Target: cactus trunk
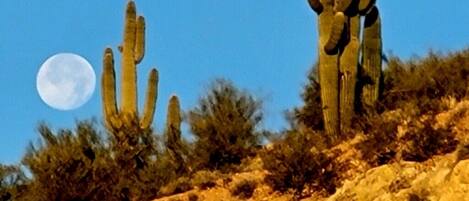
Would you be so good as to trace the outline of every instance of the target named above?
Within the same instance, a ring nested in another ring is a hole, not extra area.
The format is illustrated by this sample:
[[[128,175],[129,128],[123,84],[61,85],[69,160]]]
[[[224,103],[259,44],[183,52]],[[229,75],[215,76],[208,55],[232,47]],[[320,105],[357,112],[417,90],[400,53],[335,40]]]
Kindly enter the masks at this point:
[[[134,2],[130,1],[127,7],[125,20],[124,41],[122,47],[123,47],[122,54],[122,61],[121,88],[122,86],[121,96],[122,110],[120,111],[127,115],[136,116],[137,106],[137,99],[136,74],[135,53],[134,53],[136,34],[136,10]]]
[[[362,104],[367,108],[373,108],[375,104],[379,97],[381,75],[382,57],[381,25],[378,8],[373,7],[370,12],[366,15],[364,28],[363,35],[362,58],[362,73],[361,77],[367,82],[364,83],[362,97]]]
[[[319,41],[319,79],[322,90],[321,91],[321,96],[325,129],[328,134],[334,138],[340,134],[339,119],[339,82],[338,78],[339,70],[339,59],[338,54],[329,55],[323,47],[328,43],[334,19],[333,5],[328,4],[323,4],[323,11],[319,14],[318,19]]]
[[[348,26],[347,38],[349,38],[348,42],[341,53],[340,62],[340,124],[341,130],[348,130],[350,127],[353,115],[354,114],[355,90],[357,79],[357,74],[359,59],[359,51],[360,43],[359,39],[360,29],[360,18],[357,14],[356,16],[348,17],[347,28]]]

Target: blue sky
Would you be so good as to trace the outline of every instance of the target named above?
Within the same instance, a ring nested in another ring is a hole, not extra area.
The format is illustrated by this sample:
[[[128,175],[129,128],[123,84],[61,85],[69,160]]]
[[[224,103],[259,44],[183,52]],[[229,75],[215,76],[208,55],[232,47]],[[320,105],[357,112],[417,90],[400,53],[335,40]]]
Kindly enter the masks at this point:
[[[184,110],[194,107],[199,97],[213,78],[223,77],[230,79],[238,86],[249,90],[264,100],[264,128],[279,130],[285,126],[283,111],[301,104],[299,95],[306,80],[306,73],[316,59],[317,49],[316,15],[309,9],[306,0],[239,0],[233,1],[211,0],[136,0],[138,12],[146,17],[147,25],[146,55],[138,70],[140,96],[145,89],[148,71],[156,66],[160,72],[159,96],[154,124],[159,132],[164,122],[167,103],[171,94],[176,93],[180,98]],[[48,57],[60,52],[71,52],[81,55],[91,63],[99,79],[101,72],[102,54],[106,45],[115,49],[122,39],[125,0],[85,0],[81,1],[65,0],[32,1],[28,0],[1,0],[0,4],[2,21],[0,31],[0,163],[14,163],[20,160],[28,143],[38,139],[36,128],[38,122],[45,121],[54,128],[71,128],[77,119],[101,118],[100,90],[98,85],[90,101],[78,109],[64,112],[53,109],[42,102],[36,90],[36,75],[40,66]],[[433,0],[378,0],[383,22],[384,51],[406,58],[415,55],[424,55],[430,48],[439,51],[455,50],[465,48],[469,43],[469,0],[453,0],[449,3]],[[143,95],[139,100],[142,107]]]

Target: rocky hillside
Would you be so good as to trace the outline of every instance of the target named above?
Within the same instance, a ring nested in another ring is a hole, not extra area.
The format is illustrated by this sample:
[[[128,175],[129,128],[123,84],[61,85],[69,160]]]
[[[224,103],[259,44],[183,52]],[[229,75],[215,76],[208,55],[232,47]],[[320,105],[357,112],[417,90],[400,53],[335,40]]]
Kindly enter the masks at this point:
[[[415,201],[427,200],[432,201],[460,201],[469,200],[469,101],[463,101],[458,103],[453,99],[449,98],[442,101],[449,109],[435,116],[436,122],[432,128],[449,128],[455,135],[459,143],[455,151],[442,155],[436,155],[427,160],[420,162],[411,162],[403,160],[398,156],[387,164],[375,167],[368,165],[363,158],[363,153],[354,146],[367,138],[365,134],[358,134],[352,139],[344,142],[328,150],[329,154],[333,154],[337,163],[346,167],[339,175],[343,180],[342,184],[333,195],[326,197],[314,192],[306,193],[308,197],[302,197],[298,200],[313,201],[317,200],[338,201],[366,201],[379,200],[386,201],[393,200],[400,201],[404,200]],[[295,200],[292,193],[283,193],[275,192],[264,182],[264,178],[268,172],[262,168],[262,160],[256,158],[251,161],[249,166],[238,173],[226,176],[215,181],[213,186],[203,189],[196,187],[190,191],[158,199],[154,201],[189,201],[200,200],[219,201],[242,200],[269,200],[280,201]],[[400,122],[398,129],[398,136],[403,136],[409,129],[405,119]],[[403,111],[394,111],[387,114],[391,119]],[[419,118],[428,118],[424,116]]]

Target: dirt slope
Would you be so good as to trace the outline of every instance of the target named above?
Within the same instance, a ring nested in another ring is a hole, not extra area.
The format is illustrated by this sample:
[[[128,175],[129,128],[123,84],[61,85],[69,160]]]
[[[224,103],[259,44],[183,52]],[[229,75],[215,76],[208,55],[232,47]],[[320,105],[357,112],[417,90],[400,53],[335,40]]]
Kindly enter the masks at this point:
[[[359,151],[354,148],[354,144],[359,143],[364,139],[364,134],[359,134],[353,139],[337,146],[330,150],[331,154],[337,155],[336,160],[345,166],[351,167],[340,174],[344,181],[342,187],[338,188],[335,194],[327,198],[314,194],[301,200],[308,201],[326,200],[331,201],[401,201],[405,200],[414,201],[424,200],[435,201],[469,201],[469,146],[461,146],[469,143],[469,101],[457,102],[449,98],[446,102],[448,110],[436,116],[437,122],[433,127],[450,127],[461,143],[456,151],[445,155],[435,156],[431,159],[421,163],[415,162],[395,161],[389,164],[371,168],[361,159]],[[198,200],[217,201],[255,200],[284,201],[293,200],[293,194],[282,194],[275,192],[262,181],[267,172],[261,168],[261,162],[258,157],[254,162],[256,167],[230,176],[229,182],[218,180],[215,187],[204,190],[196,189],[183,193],[154,200],[158,201],[193,201]],[[243,180],[255,181],[257,185],[251,198],[245,199],[235,196],[231,193],[236,185]],[[406,128],[402,126],[399,130],[403,132]]]

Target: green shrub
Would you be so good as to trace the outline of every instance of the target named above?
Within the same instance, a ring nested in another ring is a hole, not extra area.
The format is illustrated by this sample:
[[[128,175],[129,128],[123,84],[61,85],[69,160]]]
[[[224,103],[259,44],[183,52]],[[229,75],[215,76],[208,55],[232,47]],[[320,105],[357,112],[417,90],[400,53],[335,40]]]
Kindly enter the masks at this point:
[[[21,197],[25,190],[28,180],[23,172],[18,166],[8,165],[4,165],[0,164],[0,200],[5,201],[16,200],[20,197]]]
[[[193,163],[196,164],[196,169],[222,169],[225,165],[238,164],[251,152],[254,146],[260,142],[261,133],[256,131],[256,127],[262,118],[262,114],[260,110],[261,102],[246,92],[239,90],[229,81],[219,79],[215,81],[206,95],[199,99],[199,105],[189,112],[188,117],[191,130],[195,137]]]
[[[42,123],[38,129],[42,141],[37,146],[31,145],[23,159],[23,163],[31,173],[34,179],[29,186],[29,191],[27,196],[39,200],[85,200],[83,199],[94,200],[104,199],[108,196],[103,184],[107,181],[105,178],[110,176],[110,172],[106,171],[106,166],[109,162],[110,158],[105,157],[106,150],[99,135],[94,128],[82,130],[83,124],[79,124],[81,132],[74,134],[72,130],[59,130],[57,134],[53,133],[49,127]],[[115,200],[115,196],[109,196],[110,200]]]
[[[194,193],[190,193],[188,196],[189,201],[198,201],[199,199],[198,195]]]
[[[231,195],[236,196],[242,199],[247,199],[251,198],[257,186],[257,182],[250,180],[249,180],[246,179],[239,182],[231,189],[230,188]]]
[[[445,129],[441,128],[435,129],[431,126],[435,123],[433,119],[413,122],[413,123],[409,125],[409,130],[402,139],[406,142],[403,152],[402,150],[402,159],[408,161],[416,161],[421,162],[429,159],[435,155],[439,155],[448,153],[453,152],[456,148],[459,142],[455,138],[455,134],[449,129]]]
[[[377,166],[386,164],[395,159],[402,159],[408,161],[424,161],[435,155],[449,153],[455,150],[459,142],[456,140],[455,135],[450,128],[433,128],[435,121],[434,116],[424,116],[413,113],[409,110],[403,110],[407,114],[399,114],[391,116],[385,114],[362,117],[362,129],[366,135],[366,139],[362,143],[358,144],[356,148],[360,150],[364,159],[372,166]],[[400,125],[402,128],[398,136],[398,128]],[[402,111],[397,111],[394,113],[402,113]],[[395,157],[400,156],[400,158]]]
[[[308,135],[291,131],[293,132],[286,133],[284,139],[274,143],[271,148],[266,148],[261,155],[264,164],[264,168],[269,172],[264,181],[271,186],[275,190],[283,192],[290,190],[294,190],[296,195],[299,196],[305,187],[330,194],[334,193],[338,180],[334,168],[333,160],[327,155],[316,148],[315,145],[317,142],[309,133]]]
[[[467,95],[469,84],[469,49],[453,52],[444,55],[430,51],[426,57],[422,58],[414,58],[407,61],[403,61],[396,57],[390,57],[387,67],[384,71],[384,82],[383,95],[380,104],[382,108],[387,110],[402,107],[402,105],[412,102],[420,109],[422,113],[437,112],[441,109],[437,103],[442,97],[449,96],[453,97],[459,100]]]
[[[28,184],[27,191],[22,199],[39,201],[54,200],[68,201],[77,200],[109,200],[109,201],[130,199],[149,200],[153,198],[162,184],[160,180],[161,176],[157,171],[157,161],[151,158],[156,158],[157,154],[154,150],[154,145],[150,144],[153,140],[142,138],[134,148],[126,147],[127,150],[138,150],[135,155],[117,156],[111,137],[111,142],[103,139],[101,134],[92,121],[78,122],[75,130],[62,129],[55,133],[47,125],[41,124],[38,129],[42,139],[36,146],[32,143],[22,161],[32,176],[32,181]],[[134,165],[122,164],[123,157]],[[120,147],[130,145],[119,144]]]
[[[372,166],[377,166],[389,163],[397,154],[398,143],[397,138],[398,127],[400,122],[398,118],[388,118],[384,116],[375,114],[374,115],[366,116],[361,117],[360,121],[362,125],[361,124],[361,128],[366,135],[366,139],[361,143],[357,144],[356,148],[361,151],[364,160],[365,160]]]

